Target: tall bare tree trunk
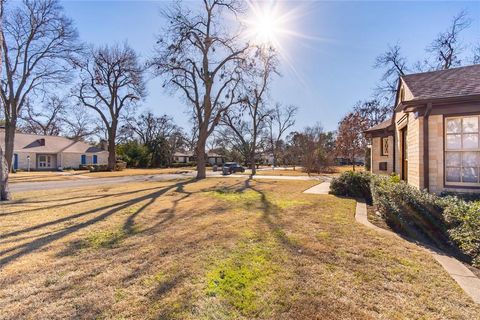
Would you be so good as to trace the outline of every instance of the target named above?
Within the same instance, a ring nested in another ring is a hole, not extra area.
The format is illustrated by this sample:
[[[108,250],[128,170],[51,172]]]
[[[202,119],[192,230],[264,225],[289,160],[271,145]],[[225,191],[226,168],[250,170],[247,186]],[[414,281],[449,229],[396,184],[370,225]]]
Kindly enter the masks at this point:
[[[6,201],[11,199],[11,195],[9,191],[8,184],[9,173],[8,170],[8,166],[5,160],[3,151],[1,147],[0,148],[0,201]]]
[[[16,121],[12,121],[7,118],[6,122],[5,131],[5,146],[4,155],[8,168],[8,172],[12,172],[13,170],[12,162],[13,160],[14,146],[14,142],[16,130]]]
[[[6,201],[11,199],[11,195],[9,191],[8,185],[9,171],[10,166],[6,160],[4,153],[0,146],[0,201]],[[3,12],[4,0],[0,0],[0,43],[3,43]],[[0,52],[0,74],[2,74],[3,56],[3,48]]]
[[[251,174],[252,176],[256,174],[256,168],[255,151],[252,151],[250,155],[250,165],[252,172]]]
[[[109,128],[108,133],[108,170],[110,171],[114,171],[116,166],[116,150],[115,146],[116,134],[116,125],[112,124],[112,127]]]
[[[201,126],[199,129],[199,134],[195,152],[197,157],[197,174],[196,178],[199,179],[205,179],[206,177],[206,154],[205,150],[207,137],[208,137],[207,133],[207,129],[206,126]]]

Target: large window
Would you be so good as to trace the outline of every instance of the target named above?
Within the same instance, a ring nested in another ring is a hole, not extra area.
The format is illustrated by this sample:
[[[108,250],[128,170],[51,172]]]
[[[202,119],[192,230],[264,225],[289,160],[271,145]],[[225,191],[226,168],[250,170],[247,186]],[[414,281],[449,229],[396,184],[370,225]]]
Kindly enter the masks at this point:
[[[463,117],[449,117],[445,119],[445,178],[446,184],[455,185],[480,185],[479,176],[480,158],[479,135],[479,116],[465,116]]]

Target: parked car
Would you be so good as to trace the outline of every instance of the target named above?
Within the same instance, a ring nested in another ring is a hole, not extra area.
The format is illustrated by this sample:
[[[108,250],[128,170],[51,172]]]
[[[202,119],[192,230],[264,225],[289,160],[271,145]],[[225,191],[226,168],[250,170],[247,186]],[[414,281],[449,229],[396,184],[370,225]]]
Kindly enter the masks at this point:
[[[234,173],[239,172],[245,172],[245,168],[242,166],[235,162],[225,162],[222,169],[222,173],[225,175]]]

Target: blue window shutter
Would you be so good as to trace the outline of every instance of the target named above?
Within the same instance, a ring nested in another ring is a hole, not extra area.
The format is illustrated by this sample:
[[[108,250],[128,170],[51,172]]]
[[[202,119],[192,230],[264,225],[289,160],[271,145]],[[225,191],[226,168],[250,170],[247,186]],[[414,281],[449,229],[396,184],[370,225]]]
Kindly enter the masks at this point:
[[[17,170],[18,168],[18,154],[14,154],[14,169]]]
[[[97,155],[93,155],[93,164],[97,164],[98,158],[97,160]]]
[[[86,155],[81,155],[81,163],[82,165],[86,165]]]

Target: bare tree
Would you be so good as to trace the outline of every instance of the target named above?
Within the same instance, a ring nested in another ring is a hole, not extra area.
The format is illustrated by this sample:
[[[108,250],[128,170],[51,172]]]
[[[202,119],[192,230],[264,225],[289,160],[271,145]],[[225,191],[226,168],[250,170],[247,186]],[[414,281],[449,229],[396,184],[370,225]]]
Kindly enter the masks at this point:
[[[108,147],[109,156],[108,159],[108,170],[115,170],[116,156],[115,150],[117,131],[122,113],[126,108],[135,106],[136,102],[143,98],[145,94],[145,85],[143,77],[144,69],[140,64],[137,55],[133,49],[125,43],[122,47],[118,45],[96,48],[92,48],[89,54],[83,60],[75,62],[81,71],[81,79],[78,90],[77,97],[83,105],[95,111],[99,116],[102,121],[107,133]]]
[[[249,44],[241,44],[241,32],[233,29],[231,22],[226,20],[226,16],[230,14],[235,15],[241,11],[240,2],[235,0],[204,0],[198,12],[194,12],[178,4],[173,6],[162,14],[168,21],[168,26],[157,42],[157,54],[151,65],[155,67],[156,73],[164,78],[164,86],[168,86],[173,90],[180,90],[188,103],[193,108],[193,118],[198,129],[198,137],[195,149],[197,160],[197,179],[202,179],[206,177],[206,141],[220,121],[223,114],[239,102],[237,95],[238,86],[244,66],[245,55],[250,46]]]
[[[95,124],[90,114],[83,109],[78,106],[79,105],[75,105],[68,108],[68,116],[63,118],[65,135],[69,138],[76,141],[86,140],[98,133],[99,129]]]
[[[356,158],[364,154],[367,143],[363,133],[369,126],[368,121],[357,112],[352,112],[348,114],[339,122],[339,126],[337,131],[336,148],[337,155],[344,157],[350,160],[353,167],[353,171],[355,171],[355,162]]]
[[[472,62],[472,64],[480,64],[480,44],[478,44],[472,49],[473,55],[473,56],[471,60]]]
[[[384,70],[384,71],[379,84],[376,89],[378,96],[384,96],[389,103],[393,101],[396,93],[398,82],[398,78],[403,75],[408,71],[406,58],[402,54],[400,45],[398,44],[388,46],[387,50],[376,58],[374,68]]]
[[[273,159],[273,166],[276,167],[279,154],[280,145],[283,137],[289,129],[293,127],[295,123],[295,117],[298,111],[298,107],[291,105],[285,107],[277,103],[275,107],[272,111],[269,116],[265,119],[267,132],[266,137],[268,144],[269,151],[272,153]]]
[[[464,44],[461,41],[460,36],[461,32],[471,26],[471,22],[466,11],[462,11],[454,16],[450,25],[447,30],[439,34],[427,48],[427,52],[433,56],[433,68],[437,70],[448,69],[461,65],[461,60],[459,56],[465,48]]]
[[[390,116],[391,116],[393,111],[392,108],[393,107],[382,105],[379,100],[374,99],[374,100],[361,101],[357,102],[353,109],[353,111],[358,113],[362,119],[363,118],[366,122],[366,126],[370,127],[374,126],[386,120]]]
[[[82,48],[77,44],[77,33],[70,19],[64,16],[62,7],[57,0],[35,1],[25,0],[20,4],[16,4],[7,9],[3,23],[3,39],[2,43],[3,65],[0,95],[4,109],[5,119],[5,152],[6,160],[10,169],[12,164],[15,132],[19,115],[28,97],[32,97],[37,93],[44,91],[51,85],[67,81],[70,76],[70,65],[66,62],[77,52]]]
[[[333,163],[334,149],[334,136],[333,132],[325,132],[319,123],[314,126],[305,128],[300,132],[295,132],[289,135],[287,147],[287,155],[289,159],[294,164],[300,164],[303,166],[303,170],[310,175],[313,172],[320,172],[324,170]]]
[[[195,149],[197,145],[198,139],[198,135],[199,131],[197,126],[196,123],[193,123],[193,125],[187,133],[186,131],[185,138],[185,144],[186,148],[190,151],[195,151]]]
[[[250,65],[252,66],[242,81],[242,93],[244,96],[241,103],[242,107],[231,110],[225,113],[222,122],[225,125],[229,127],[229,131],[233,134],[235,140],[240,142],[240,148],[245,154],[246,159],[252,171],[252,175],[256,175],[256,165],[258,145],[260,139],[260,135],[265,128],[265,122],[272,112],[268,108],[265,97],[272,77],[276,72],[278,61],[275,51],[271,48],[258,49],[253,60]]]
[[[20,116],[21,122],[20,126],[22,131],[26,133],[42,135],[51,135],[58,136],[62,131],[63,120],[66,112],[67,105],[66,98],[61,98],[56,95],[53,95],[48,97],[46,103],[37,111],[35,111],[33,105],[27,100],[25,104],[25,107]]]
[[[5,201],[10,200],[11,196],[8,187],[9,168],[5,158],[3,150],[0,145],[0,201]],[[5,0],[0,0],[0,43],[3,43],[3,17]],[[3,54],[0,54],[0,74],[2,74],[3,58]]]

